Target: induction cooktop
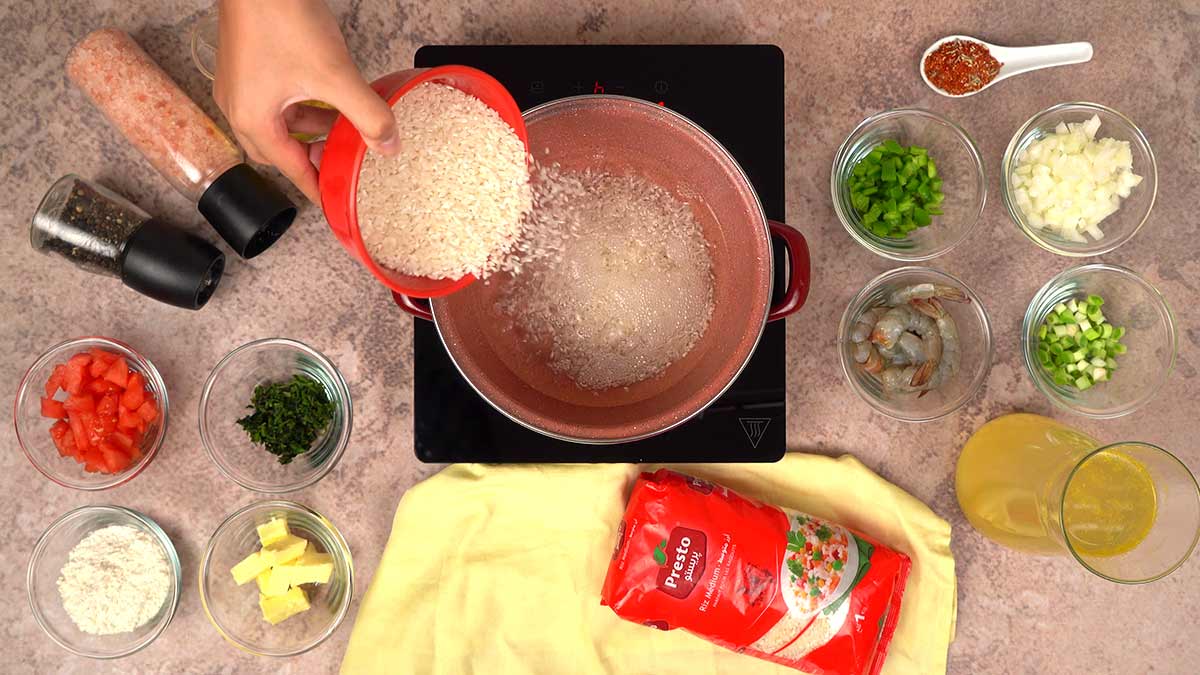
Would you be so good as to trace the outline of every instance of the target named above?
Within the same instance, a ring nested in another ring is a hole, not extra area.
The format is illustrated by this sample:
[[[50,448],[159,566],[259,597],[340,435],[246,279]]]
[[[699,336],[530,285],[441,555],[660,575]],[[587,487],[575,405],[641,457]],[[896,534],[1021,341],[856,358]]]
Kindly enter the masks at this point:
[[[705,128],[729,150],[750,177],[769,219],[784,221],[784,68],[782,51],[769,45],[685,46],[424,46],[414,57],[417,68],[457,63],[484,70],[506,86],[523,110],[559,98],[588,94],[615,94],[645,99],[673,109]],[[419,461],[435,463],[468,462],[773,462],[785,453],[785,322],[769,322],[748,365],[729,389],[702,413],[670,431],[636,442],[605,445],[579,444],[551,438],[515,423],[485,402],[456,369],[431,322],[414,318],[414,447]],[[786,287],[787,264],[782,246],[775,244],[776,294]]]

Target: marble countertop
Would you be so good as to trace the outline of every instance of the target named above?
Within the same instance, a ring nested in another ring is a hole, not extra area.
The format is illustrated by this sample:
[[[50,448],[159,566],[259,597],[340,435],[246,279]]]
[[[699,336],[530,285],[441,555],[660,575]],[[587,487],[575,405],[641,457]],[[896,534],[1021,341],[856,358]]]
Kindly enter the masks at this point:
[[[789,449],[833,454],[852,453],[951,521],[960,582],[958,636],[950,649],[949,672],[958,675],[1014,673],[1187,673],[1200,661],[1200,559],[1151,586],[1123,587],[1095,578],[1069,558],[1034,559],[999,548],[968,527],[953,495],[954,460],[967,437],[987,419],[1016,409],[1050,414],[1102,439],[1140,439],[1171,449],[1198,471],[1200,452],[1191,428],[1200,410],[1200,315],[1185,310],[1200,300],[1196,202],[1200,183],[1200,6],[1194,0],[1148,3],[896,3],[834,3],[598,0],[550,9],[536,0],[422,2],[337,2],[349,46],[370,76],[409,66],[415,49],[426,43],[775,43],[787,56],[787,210],[813,247],[814,285],[807,307],[788,321]],[[108,23],[125,28],[214,115],[208,84],[190,63],[186,35],[208,3],[188,0],[74,3],[9,0],[0,10],[3,112],[0,127],[0,242],[0,400],[11,401],[23,370],[47,346],[82,332],[119,336],[154,360],[170,387],[172,420],[164,449],[144,474],[126,486],[98,494],[69,491],[42,478],[20,453],[11,425],[0,427],[0,487],[6,563],[0,569],[0,631],[8,650],[4,671],[22,673],[326,673],[335,670],[350,634],[350,620],[328,641],[302,657],[278,661],[250,657],[225,644],[204,618],[193,580],[204,544],[224,515],[257,498],[221,476],[200,448],[195,411],[203,380],[220,356],[248,340],[270,336],[294,337],[321,349],[340,366],[355,395],[355,424],[351,447],[331,476],[291,497],[319,509],[340,525],[355,551],[357,596],[365,592],[386,540],[395,504],[406,488],[439,469],[414,460],[411,435],[411,321],[390,305],[388,294],[342,252],[316,208],[305,209],[291,232],[266,254],[248,263],[231,255],[227,275],[212,303],[199,313],[174,310],[32,252],[26,237],[28,218],[50,182],[69,171],[102,181],[154,213],[204,232],[198,213],[143,162],[65,80],[62,61],[71,44],[90,29]],[[1022,370],[1018,339],[1021,315],[1037,287],[1074,262],[1042,251],[1024,238],[1002,210],[997,176],[1002,153],[1013,131],[1029,116],[1051,104],[1086,99],[1114,106],[1142,125],[1159,158],[1159,194],[1151,221],[1135,239],[1103,260],[1130,266],[1158,286],[1179,313],[1179,357],[1171,380],[1144,411],[1102,423],[1054,411]],[[836,220],[828,195],[829,165],[837,145],[863,116],[897,106],[924,106],[958,121],[975,138],[987,163],[990,199],[972,240],[934,263],[971,284],[988,304],[997,349],[983,392],[953,416],[918,427],[874,414],[844,383],[834,346],[838,320],[848,300],[867,280],[894,265],[853,243]],[[176,618],[165,634],[145,651],[118,662],[98,663],[66,654],[40,632],[24,600],[26,560],[39,533],[62,512],[87,503],[114,503],[142,510],[158,520],[178,544],[186,585]],[[919,54],[935,37],[966,32],[1004,45],[1091,40],[1097,53],[1092,63],[1017,77],[967,100],[944,99],[924,87],[915,71]]]

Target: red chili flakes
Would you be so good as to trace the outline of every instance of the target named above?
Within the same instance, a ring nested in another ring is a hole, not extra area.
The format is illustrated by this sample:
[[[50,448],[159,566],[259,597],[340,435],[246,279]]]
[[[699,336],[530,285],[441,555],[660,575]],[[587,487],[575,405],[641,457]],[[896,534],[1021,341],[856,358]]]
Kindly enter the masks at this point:
[[[936,87],[952,95],[959,95],[977,91],[985,86],[995,78],[1003,64],[997,60],[983,44],[972,41],[958,39],[943,43],[926,57],[923,66],[926,77]]]

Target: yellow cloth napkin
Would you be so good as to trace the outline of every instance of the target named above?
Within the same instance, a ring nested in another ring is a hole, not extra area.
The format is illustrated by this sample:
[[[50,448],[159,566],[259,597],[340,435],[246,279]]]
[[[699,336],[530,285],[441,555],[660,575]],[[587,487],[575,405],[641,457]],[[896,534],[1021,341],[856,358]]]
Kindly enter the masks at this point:
[[[404,673],[462,675],[647,673],[701,675],[722,673],[783,675],[797,671],[726,650],[679,630],[663,632],[622,620],[598,599],[631,484],[643,467],[632,465],[559,465],[489,466],[456,464],[407,491],[397,508],[391,535],[372,584],[361,605],[341,670],[347,675]],[[955,632],[956,584],[948,524],[919,501],[876,475],[854,458],[790,454],[776,464],[679,465],[673,468],[726,486],[761,501],[798,509],[861,531],[910,556],[913,562],[899,621],[883,671],[884,675],[934,675],[945,672],[948,646]]]

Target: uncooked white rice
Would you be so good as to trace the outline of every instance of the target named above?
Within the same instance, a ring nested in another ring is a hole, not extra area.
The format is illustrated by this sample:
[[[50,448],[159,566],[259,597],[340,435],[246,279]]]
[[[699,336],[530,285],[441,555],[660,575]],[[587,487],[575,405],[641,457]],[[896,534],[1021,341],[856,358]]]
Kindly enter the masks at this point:
[[[360,233],[369,254],[380,265],[404,274],[437,278],[458,278],[470,273],[481,278],[498,268],[521,234],[523,217],[530,210],[532,201],[525,145],[495,111],[474,97],[447,85],[423,83],[400,98],[393,109],[399,132],[400,153],[392,158],[368,151],[358,180],[357,209]]]
[[[541,167],[534,178],[535,206],[529,218],[526,233],[516,250],[520,273],[503,290],[497,307],[512,318],[536,342],[548,340],[553,344],[547,360],[552,369],[571,378],[580,387],[594,390],[626,386],[653,377],[690,351],[708,327],[713,307],[713,273],[707,243],[692,210],[664,189],[640,177],[566,172],[554,167]]]

